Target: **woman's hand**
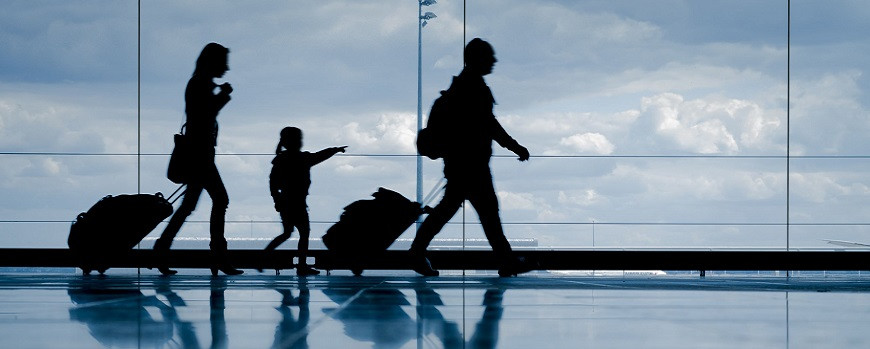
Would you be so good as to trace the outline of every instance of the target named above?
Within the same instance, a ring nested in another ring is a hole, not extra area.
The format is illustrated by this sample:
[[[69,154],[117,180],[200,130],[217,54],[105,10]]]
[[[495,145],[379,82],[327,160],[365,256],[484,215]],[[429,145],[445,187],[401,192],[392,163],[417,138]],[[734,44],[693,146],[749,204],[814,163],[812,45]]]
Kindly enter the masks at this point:
[[[232,86],[228,83],[226,83],[226,82],[218,86],[220,87],[221,93],[228,95],[233,92],[233,90]]]

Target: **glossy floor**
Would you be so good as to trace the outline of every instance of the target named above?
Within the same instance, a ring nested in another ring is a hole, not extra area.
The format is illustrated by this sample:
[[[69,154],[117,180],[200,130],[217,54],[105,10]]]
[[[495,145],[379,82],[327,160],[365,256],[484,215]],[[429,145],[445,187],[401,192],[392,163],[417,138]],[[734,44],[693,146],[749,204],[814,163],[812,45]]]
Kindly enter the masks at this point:
[[[526,277],[507,279],[491,277],[443,277],[439,278],[322,276],[305,279],[288,276],[245,275],[237,277],[181,276],[163,278],[155,276],[111,275],[103,278],[66,275],[0,275],[0,348],[351,348],[793,348],[870,348],[870,281],[866,278],[734,278],[660,277],[647,279]]]

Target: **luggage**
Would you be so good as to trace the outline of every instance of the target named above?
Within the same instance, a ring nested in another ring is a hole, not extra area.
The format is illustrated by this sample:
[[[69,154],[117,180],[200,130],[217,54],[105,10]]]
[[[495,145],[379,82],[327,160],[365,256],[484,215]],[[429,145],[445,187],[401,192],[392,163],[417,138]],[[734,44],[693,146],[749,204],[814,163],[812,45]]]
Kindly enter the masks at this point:
[[[324,244],[329,250],[339,254],[342,258],[355,259],[363,259],[384,251],[424,213],[424,207],[419,203],[410,200],[394,191],[380,187],[377,192],[372,194],[374,199],[356,201],[345,207],[338,222],[328,229],[322,240]],[[351,269],[355,275],[361,274],[362,268]]]
[[[93,270],[97,270],[101,275],[109,268],[112,259],[122,256],[134,247],[161,222],[173,213],[173,205],[160,192],[153,194],[108,195],[100,200],[86,212],[80,213],[71,225],[68,245],[84,274],[89,274]],[[173,195],[177,193],[180,187]]]
[[[426,127],[418,131],[416,143],[417,149],[419,154],[434,160],[441,158],[447,155],[449,144],[448,144],[452,134],[449,120],[454,117],[456,113],[455,98],[449,89],[440,92],[441,95],[434,101],[429,114]]]

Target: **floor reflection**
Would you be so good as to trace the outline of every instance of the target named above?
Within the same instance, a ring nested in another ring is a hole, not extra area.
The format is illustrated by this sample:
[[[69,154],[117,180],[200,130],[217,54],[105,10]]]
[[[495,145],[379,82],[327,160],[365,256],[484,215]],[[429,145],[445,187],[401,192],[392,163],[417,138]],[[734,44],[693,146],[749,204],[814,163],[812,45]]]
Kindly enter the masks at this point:
[[[372,342],[374,348],[400,348],[413,341],[423,342],[433,334],[439,341],[440,347],[449,348],[495,348],[498,340],[498,324],[503,312],[501,304],[505,290],[496,288],[490,289],[485,292],[483,303],[485,310],[468,343],[466,343],[458,322],[445,319],[438,307],[445,305],[440,295],[425,282],[420,282],[412,286],[418,303],[414,308],[417,315],[413,318],[403,309],[411,305],[404,293],[400,289],[390,288],[365,288],[357,287],[323,290],[324,294],[337,304],[347,304],[343,309],[323,309],[326,313],[343,324],[344,332],[347,336],[360,342]]]
[[[870,281],[866,280],[699,280],[550,279],[442,278],[435,280],[417,278],[285,277],[234,278],[230,277],[80,277],[3,279],[0,275],[0,347],[129,348],[421,348],[634,347],[747,347],[836,348],[868,347],[868,340],[861,330],[870,325]]]
[[[107,347],[136,347],[140,345],[151,347],[161,347],[173,337],[174,322],[170,320],[155,320],[145,307],[154,307],[164,314],[163,319],[171,319],[176,318],[173,306],[168,306],[153,296],[147,297],[131,283],[111,288],[104,288],[99,284],[84,280],[70,282],[67,292],[73,304],[77,305],[69,310],[70,321],[80,322],[86,325],[90,334],[101,344]]]
[[[483,314],[468,337],[463,335],[461,319],[447,319],[439,308],[446,307],[441,295],[426,282],[414,283],[407,287],[395,288],[364,284],[330,283],[319,283],[316,291],[329,301],[320,303],[320,314],[342,324],[345,338],[361,344],[368,343],[375,348],[399,348],[436,339],[435,346],[446,348],[495,348],[498,342],[499,324],[503,313],[502,302],[505,290],[501,288],[485,289],[482,302]],[[142,285],[131,280],[120,282],[96,278],[86,278],[69,282],[67,292],[73,304],[69,311],[71,320],[85,324],[90,335],[105,347],[156,347],[205,348],[205,337],[197,334],[198,328],[194,321],[186,320],[178,313],[190,305],[173,289],[174,283],[166,278],[155,279],[150,285]],[[311,316],[310,303],[312,291],[304,278],[292,283],[275,283],[268,288],[277,292],[278,300],[274,307],[280,316],[274,332],[271,348],[309,348],[308,339]],[[228,348],[233,347],[227,328],[226,310],[227,302],[225,295],[228,286],[226,278],[211,278],[208,283],[208,322],[210,337],[209,348]],[[414,305],[406,294],[413,295]]]
[[[287,348],[298,349],[309,348],[307,337],[310,317],[309,303],[310,301],[310,292],[305,279],[300,279],[297,290],[298,297],[293,295],[293,289],[285,287],[276,287],[275,289],[281,296],[280,305],[276,308],[281,315],[281,320],[275,329],[274,340],[271,348]]]

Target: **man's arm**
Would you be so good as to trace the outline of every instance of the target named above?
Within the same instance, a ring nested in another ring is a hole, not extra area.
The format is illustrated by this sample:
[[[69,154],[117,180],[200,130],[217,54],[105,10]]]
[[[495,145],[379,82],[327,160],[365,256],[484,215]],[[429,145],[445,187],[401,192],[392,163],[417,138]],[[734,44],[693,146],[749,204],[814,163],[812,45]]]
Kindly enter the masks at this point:
[[[524,161],[528,160],[530,156],[529,151],[509,135],[495,117],[492,117],[492,129],[493,139],[501,146],[513,152],[518,155],[520,161]]]

